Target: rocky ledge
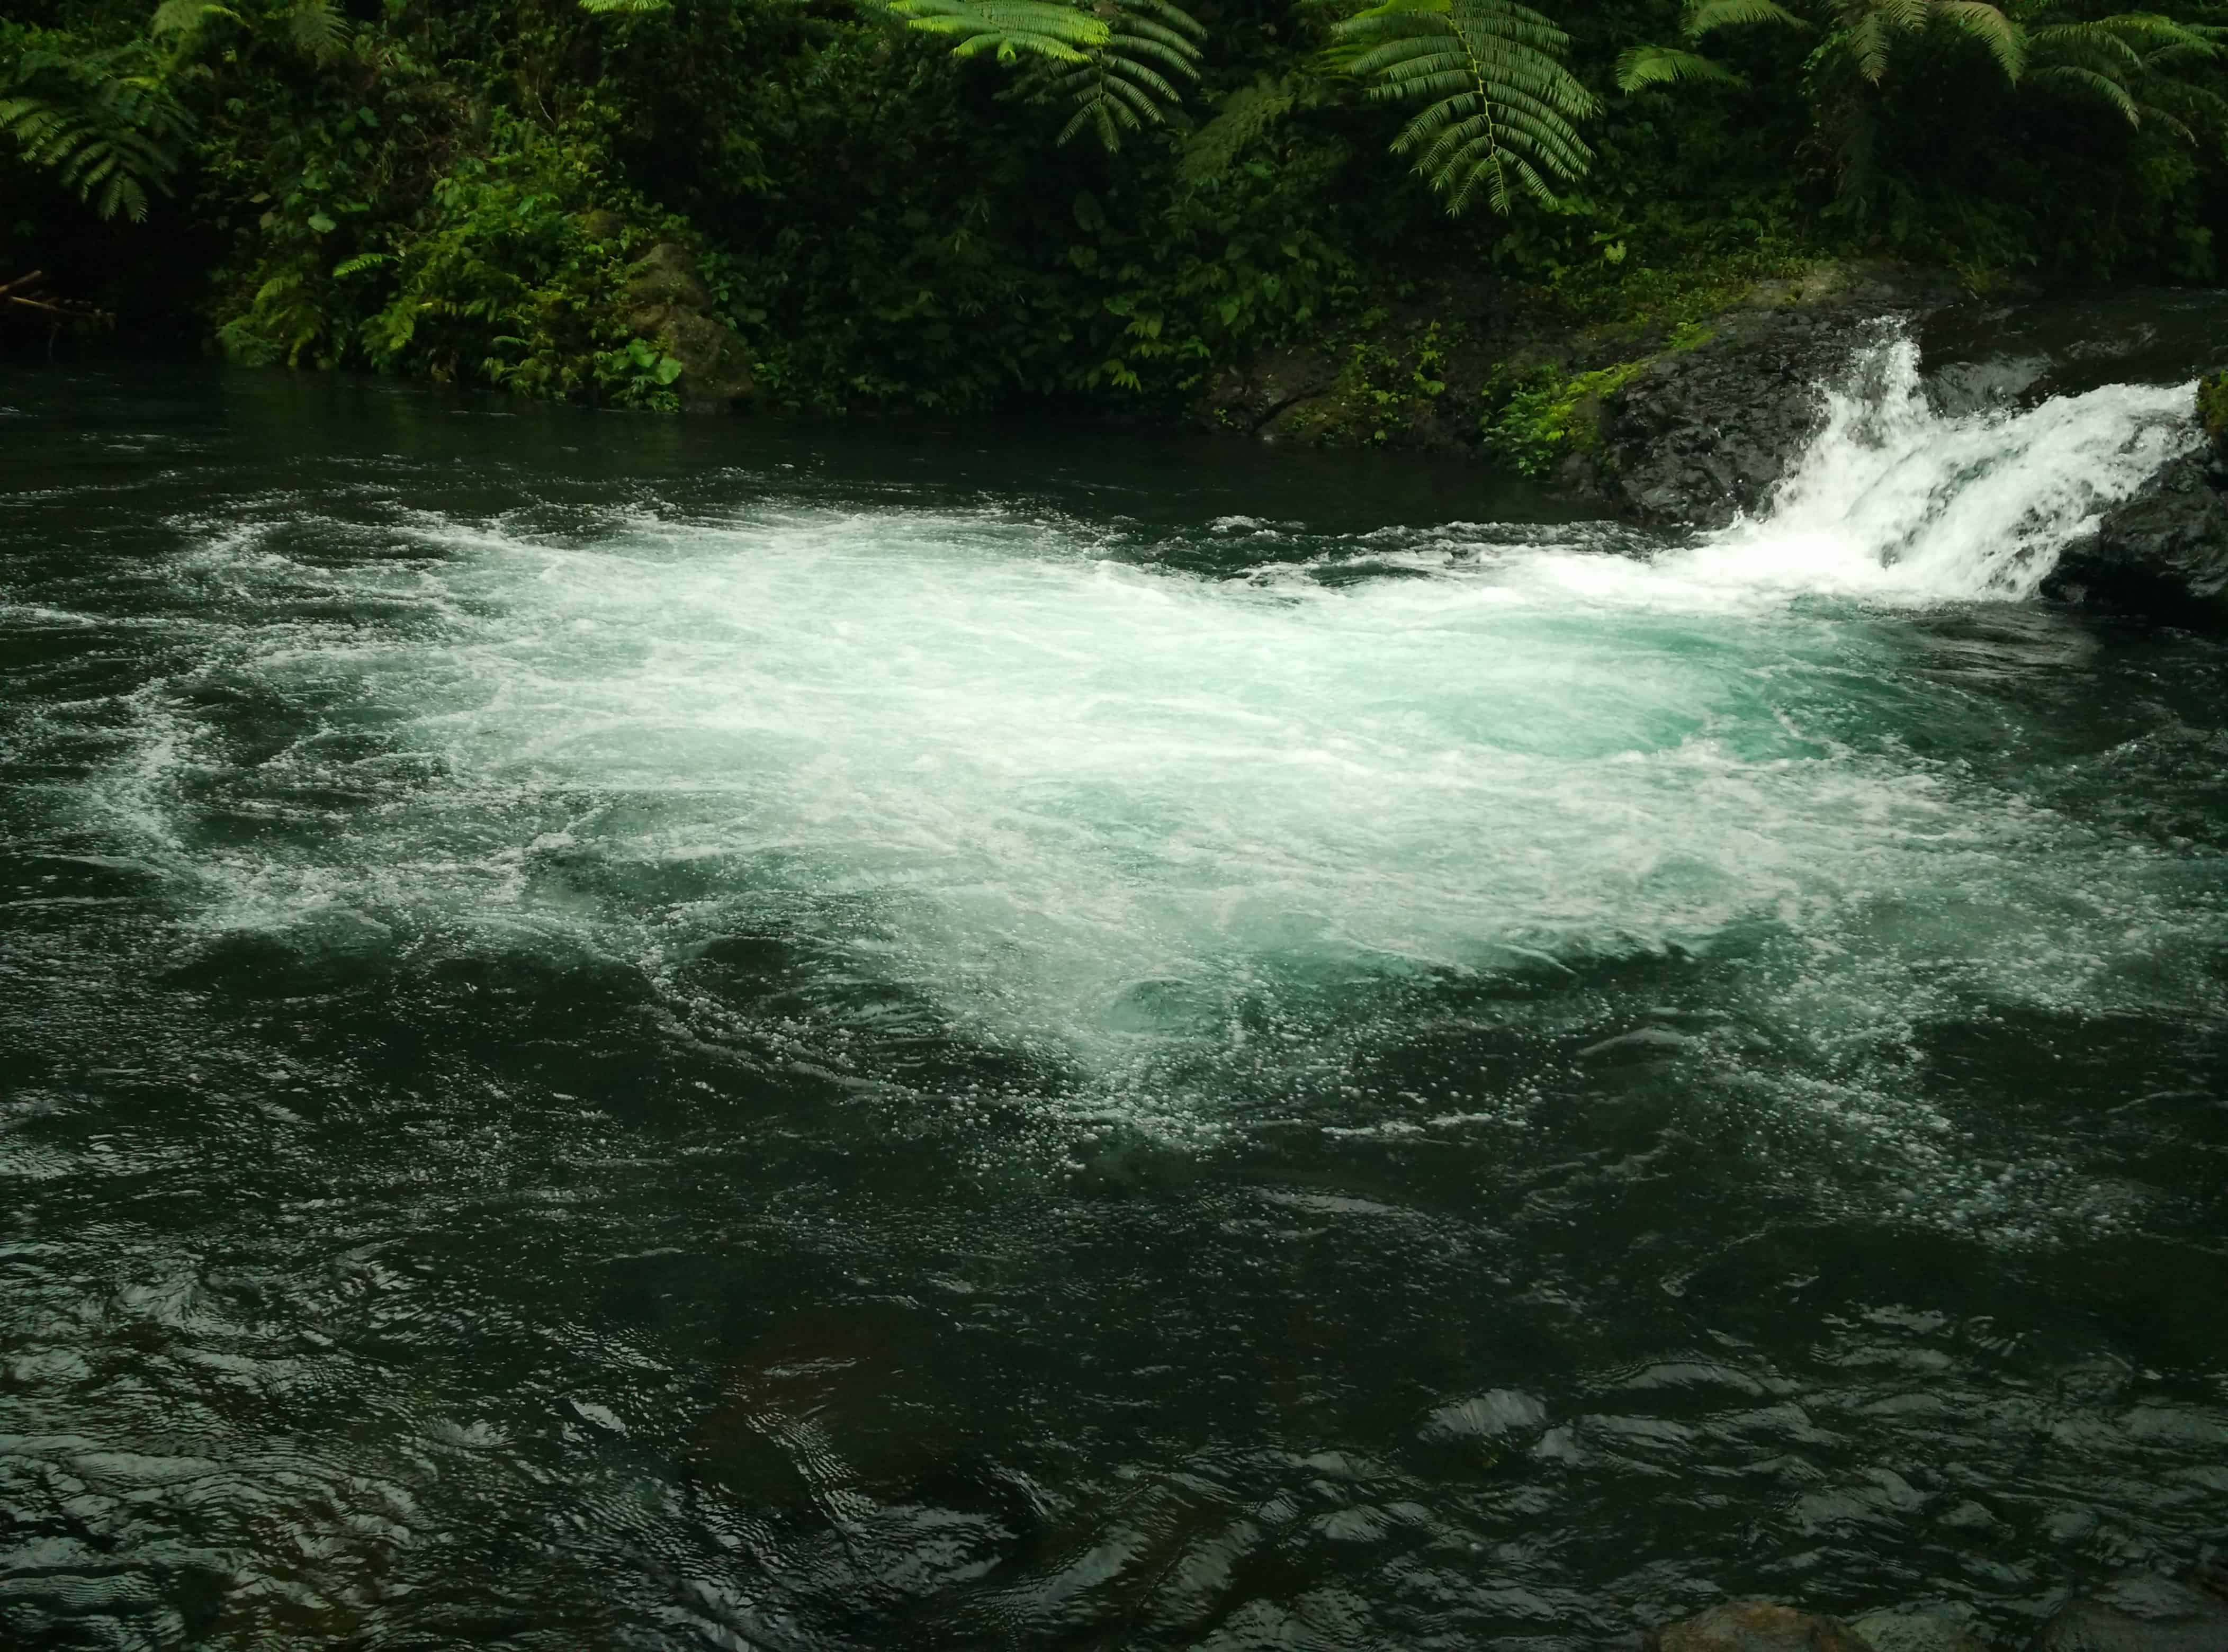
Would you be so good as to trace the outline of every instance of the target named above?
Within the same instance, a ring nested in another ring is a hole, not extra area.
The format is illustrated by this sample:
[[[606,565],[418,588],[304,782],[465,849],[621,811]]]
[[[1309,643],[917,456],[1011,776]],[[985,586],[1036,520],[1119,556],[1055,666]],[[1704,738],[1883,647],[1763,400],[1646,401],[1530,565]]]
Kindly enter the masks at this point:
[[[2216,341],[2184,352],[2176,366],[2155,358],[2160,327],[2134,328],[2122,339],[2103,326],[2057,351],[2020,349],[2020,313],[1951,302],[1956,296],[1917,279],[1875,277],[1833,288],[1823,297],[1788,298],[1761,291],[1745,310],[1721,316],[1706,345],[1654,358],[1600,400],[1589,443],[1565,461],[1559,478],[1568,490],[1623,519],[1646,525],[1714,528],[1761,510],[1818,431],[1827,412],[1821,387],[1843,376],[1860,344],[1895,323],[1922,333],[1930,324],[1946,336],[1938,361],[1930,343],[1926,366],[1931,389],[1952,410],[2090,388],[2118,375],[2153,382],[2193,365],[2217,368],[2228,347]],[[2048,596],[2201,628],[2228,626],[2228,371],[2215,371],[2199,382],[2198,407],[2207,439],[2102,518],[2092,533],[2066,549],[2044,588]]]
[[[1764,283],[1742,306],[1714,317],[1706,344],[1658,355],[1601,400],[1591,439],[1565,461],[1559,478],[1566,488],[1626,520],[1649,526],[1725,527],[1738,515],[1759,512],[1824,422],[1823,387],[1843,376],[1860,346],[1898,322],[1909,325],[1958,299],[1958,292],[1934,278],[1883,267],[1850,270],[1828,266],[1800,283]]]
[[[1845,1620],[1773,1603],[1745,1601],[1723,1604],[1687,1619],[1651,1630],[1642,1637],[1642,1652],[1993,1652],[1998,1644],[1958,1616],[1945,1611],[1883,1610]],[[2202,1566],[2179,1578],[2150,1573],[2129,1574],[2090,1595],[2077,1595],[2060,1606],[2022,1643],[2024,1652],[2228,1652],[2228,1568]]]
[[[2199,407],[2208,440],[2204,447],[2170,464],[2144,491],[2106,514],[2092,535],[2066,549],[2045,586],[2046,592],[2062,599],[2131,609],[2180,624],[2212,627],[2228,625],[2228,374],[2216,374],[2199,382]]]

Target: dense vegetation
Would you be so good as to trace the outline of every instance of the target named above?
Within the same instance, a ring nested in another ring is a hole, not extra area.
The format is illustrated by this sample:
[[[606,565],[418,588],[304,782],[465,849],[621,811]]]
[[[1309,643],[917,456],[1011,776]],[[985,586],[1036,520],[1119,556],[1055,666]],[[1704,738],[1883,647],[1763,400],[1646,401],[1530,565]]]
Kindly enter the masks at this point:
[[[1731,282],[1822,255],[1877,252],[1953,267],[1971,282],[2215,279],[2228,201],[2217,3],[2170,0],[2167,16],[2116,14],[2099,0],[1585,0],[1549,17],[1499,0],[15,0],[0,29],[0,284],[37,267],[51,291],[102,305],[128,332],[208,341],[241,362],[369,368],[637,407],[675,405],[683,319],[732,341],[732,379],[771,407],[970,409],[1044,398],[1168,410],[1194,403],[1218,370],[1282,344],[1343,352],[1380,399],[1430,394],[1448,350],[1511,317],[1688,319]],[[1560,395],[1578,380],[1510,381],[1498,419]]]

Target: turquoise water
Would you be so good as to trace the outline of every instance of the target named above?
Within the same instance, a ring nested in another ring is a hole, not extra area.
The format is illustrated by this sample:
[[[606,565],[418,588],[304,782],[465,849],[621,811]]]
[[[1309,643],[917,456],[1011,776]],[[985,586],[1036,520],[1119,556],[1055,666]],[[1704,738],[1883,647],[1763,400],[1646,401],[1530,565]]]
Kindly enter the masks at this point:
[[[0,1625],[29,1645],[1593,1647],[1731,1591],[1846,1609],[1949,1598],[2008,1631],[2078,1579],[2221,1540],[2228,1438],[2226,649],[2035,603],[2056,544],[2190,438],[2180,393],[2114,386],[2020,415],[1937,419],[1885,348],[1775,513],[1715,537],[1648,541],[1443,469],[1053,432],[776,432],[447,404],[392,387],[211,375],[0,378],[1,879],[0,1102]]]

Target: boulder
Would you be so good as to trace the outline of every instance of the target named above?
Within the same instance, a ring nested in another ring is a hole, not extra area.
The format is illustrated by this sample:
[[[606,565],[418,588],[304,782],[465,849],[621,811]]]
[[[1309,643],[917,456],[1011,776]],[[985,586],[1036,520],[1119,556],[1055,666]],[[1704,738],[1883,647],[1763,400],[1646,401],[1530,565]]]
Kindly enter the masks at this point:
[[[1579,456],[1563,479],[1623,519],[1647,526],[1725,527],[1738,514],[1759,512],[1819,430],[1826,414],[1825,387],[1844,378],[1859,348],[1896,322],[1912,323],[1956,302],[1960,291],[1937,275],[1890,266],[1827,264],[1786,281],[1759,284],[1741,305],[1715,316],[1706,343],[1661,353],[1604,398],[1597,413],[1598,448]]]
[[[682,371],[673,385],[686,412],[725,412],[754,389],[747,346],[737,334],[713,314],[714,301],[687,249],[674,242],[660,242],[629,270],[624,301],[624,323],[633,331],[681,363]]]
[[[1758,1602],[1733,1602],[1716,1606],[1695,1617],[1649,1632],[1642,1639],[1643,1652],[1874,1652],[1853,1629],[1836,1619],[1778,1604]]]
[[[1813,309],[1796,307],[1736,315],[1721,324],[1717,337],[1697,349],[1661,355],[1603,400],[1598,419],[1600,445],[1575,480],[1622,518],[1649,526],[1724,527],[1739,514],[1758,512],[1820,427],[1825,414],[1824,386],[1846,371],[1852,356],[1887,312],[1863,305]]]
[[[1211,428],[1259,432],[1281,413],[1300,403],[1326,395],[1338,381],[1340,364],[1324,352],[1297,349],[1271,350],[1241,366],[1224,368],[1213,376],[1196,410],[1198,419]]]
[[[2224,1586],[2217,1572],[2200,1572],[2181,1580],[2147,1572],[2124,1577],[2091,1595],[2074,1598],[2052,1615],[2028,1644],[2028,1652],[2228,1652],[2228,1600],[2217,1591]]]
[[[2052,597],[2135,610],[2180,624],[2211,626],[2228,624],[2228,375],[2214,375],[2200,387],[2199,405],[2209,439],[2206,447],[2172,463],[2142,492],[2107,513],[2091,535],[2065,550],[2043,589]]]

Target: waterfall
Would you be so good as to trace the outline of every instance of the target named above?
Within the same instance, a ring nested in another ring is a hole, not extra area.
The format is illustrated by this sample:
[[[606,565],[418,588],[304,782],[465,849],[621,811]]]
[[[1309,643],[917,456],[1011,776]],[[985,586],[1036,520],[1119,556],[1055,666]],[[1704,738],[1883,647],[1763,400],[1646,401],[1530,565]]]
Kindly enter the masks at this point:
[[[1935,410],[1925,395],[1916,343],[1898,332],[1861,350],[1843,381],[1826,391],[1826,420],[1761,517],[1739,522],[1665,562],[1663,571],[1708,584],[1729,583],[1762,590],[1823,590],[1896,602],[2027,598],[2036,592],[2063,550],[2163,466],[2198,443],[2192,387],[2116,384],[2025,407],[1997,407],[1950,416]]]

